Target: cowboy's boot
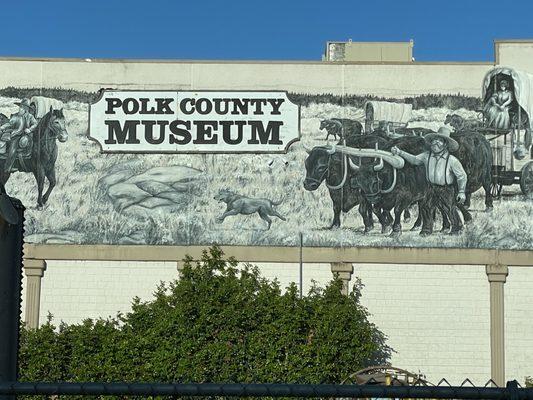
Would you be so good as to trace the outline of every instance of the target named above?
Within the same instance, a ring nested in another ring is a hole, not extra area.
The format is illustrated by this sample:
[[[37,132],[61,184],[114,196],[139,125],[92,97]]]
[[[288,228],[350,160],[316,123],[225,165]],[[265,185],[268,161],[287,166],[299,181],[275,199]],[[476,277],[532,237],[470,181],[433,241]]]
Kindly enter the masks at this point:
[[[9,174],[10,174],[15,160],[16,150],[16,145],[15,141],[11,141],[9,144],[8,154],[4,167],[4,173]]]

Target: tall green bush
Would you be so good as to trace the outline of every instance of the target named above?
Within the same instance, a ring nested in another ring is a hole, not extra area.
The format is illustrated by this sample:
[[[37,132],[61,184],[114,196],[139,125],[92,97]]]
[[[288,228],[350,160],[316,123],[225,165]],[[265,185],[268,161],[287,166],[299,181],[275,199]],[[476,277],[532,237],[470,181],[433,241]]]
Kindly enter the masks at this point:
[[[196,265],[187,259],[181,278],[169,284],[160,284],[152,300],[144,302],[134,299],[131,313],[106,320],[87,320],[80,324],[53,326],[51,322],[35,330],[23,331],[21,338],[20,365],[21,381],[149,381],[172,382],[184,381],[207,382],[263,382],[338,383],[355,371],[366,366],[385,362],[392,351],[385,343],[385,337],[368,319],[369,313],[360,303],[361,285],[357,283],[348,297],[340,294],[341,282],[335,279],[324,290],[314,286],[302,299],[294,283],[283,292],[279,284],[262,278],[257,268],[250,265],[238,270],[236,259],[223,259],[223,252],[217,247],[212,247]]]

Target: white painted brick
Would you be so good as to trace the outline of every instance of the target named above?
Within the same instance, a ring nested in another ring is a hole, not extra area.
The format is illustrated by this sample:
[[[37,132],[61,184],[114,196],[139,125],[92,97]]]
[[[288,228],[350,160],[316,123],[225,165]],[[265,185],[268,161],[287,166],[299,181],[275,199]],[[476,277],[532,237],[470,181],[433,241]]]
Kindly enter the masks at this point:
[[[356,264],[353,275],[360,278],[364,284],[362,302],[371,314],[371,319],[388,337],[388,343],[396,350],[391,359],[392,365],[425,374],[430,381],[436,383],[443,377],[453,384],[460,384],[466,377],[478,384],[484,384],[490,377],[490,331],[489,286],[484,266],[389,265],[369,264]],[[49,261],[43,282],[40,321],[44,323],[49,310],[55,317],[56,324],[62,320],[68,323],[77,323],[86,318],[106,317],[130,311],[132,298],[136,296],[148,301],[161,281],[169,281],[177,278],[176,263],[95,262]],[[507,379],[523,380],[524,376],[533,374],[533,367],[530,361],[533,357],[533,268],[511,267],[505,290]],[[264,263],[258,265],[263,276],[269,279],[277,279],[284,289],[292,282],[299,284],[299,264]],[[310,289],[313,279],[323,288],[332,278],[330,264],[303,264],[304,294]]]

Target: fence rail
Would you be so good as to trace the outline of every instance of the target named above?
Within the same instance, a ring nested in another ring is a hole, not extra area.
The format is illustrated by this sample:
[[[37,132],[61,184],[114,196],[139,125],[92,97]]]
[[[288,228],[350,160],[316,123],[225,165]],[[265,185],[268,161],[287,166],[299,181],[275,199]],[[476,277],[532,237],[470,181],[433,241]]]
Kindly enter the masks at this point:
[[[533,388],[519,388],[516,381],[509,382],[505,388],[495,387],[445,386],[391,386],[369,385],[336,385],[322,384],[318,385],[300,384],[249,384],[227,383],[222,384],[208,383],[182,383],[176,384],[154,383],[57,383],[35,382],[0,382],[0,395],[104,395],[159,396],[193,396],[262,397],[345,398],[420,398],[443,399],[488,399],[533,400]]]

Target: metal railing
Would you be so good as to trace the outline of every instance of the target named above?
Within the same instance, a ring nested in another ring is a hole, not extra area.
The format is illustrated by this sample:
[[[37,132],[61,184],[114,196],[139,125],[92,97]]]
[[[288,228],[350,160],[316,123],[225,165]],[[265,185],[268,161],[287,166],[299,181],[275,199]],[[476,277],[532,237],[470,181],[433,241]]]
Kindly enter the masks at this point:
[[[363,385],[305,384],[256,383],[252,384],[226,383],[177,383],[173,384],[159,383],[128,383],[124,382],[104,383],[57,383],[35,382],[0,382],[0,395],[82,395],[149,396],[224,397],[289,397],[312,398],[417,398],[440,399],[499,399],[520,400],[533,399],[533,388],[523,388],[515,381],[511,381],[504,387],[447,386],[396,386],[392,385],[386,386],[367,384]]]

